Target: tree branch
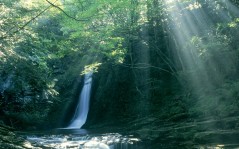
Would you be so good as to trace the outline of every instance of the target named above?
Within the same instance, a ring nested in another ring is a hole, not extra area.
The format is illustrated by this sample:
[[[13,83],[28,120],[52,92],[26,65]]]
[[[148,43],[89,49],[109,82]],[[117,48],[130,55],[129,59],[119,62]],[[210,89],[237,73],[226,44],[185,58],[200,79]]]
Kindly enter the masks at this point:
[[[34,17],[32,18],[22,26],[20,27],[18,27],[20,28],[12,33],[15,34],[16,33],[23,29],[30,23],[41,15],[52,6],[49,6],[46,8]]]
[[[6,32],[9,33],[11,35],[18,33],[21,29],[22,30],[29,24],[34,20],[40,16],[41,15],[47,10],[51,7],[53,6],[51,5],[49,6],[43,10],[38,14],[34,17],[32,18],[28,21],[22,26],[21,26],[17,29],[11,33],[10,32],[16,27],[13,27],[9,30]],[[7,35],[5,36],[0,37],[1,40],[5,39],[6,37],[7,39]]]
[[[125,67],[127,67],[135,69],[141,69],[152,68],[160,70],[171,74],[174,75],[174,72],[170,72],[170,71],[163,68],[159,67],[144,63],[137,63],[136,65],[135,63],[133,67],[132,64],[120,64],[120,66]]]
[[[72,16],[67,13],[62,9],[58,6],[52,3],[48,0],[46,0],[50,5],[56,8],[62,12],[68,17],[74,20],[79,21],[86,21],[89,19],[78,19]]]

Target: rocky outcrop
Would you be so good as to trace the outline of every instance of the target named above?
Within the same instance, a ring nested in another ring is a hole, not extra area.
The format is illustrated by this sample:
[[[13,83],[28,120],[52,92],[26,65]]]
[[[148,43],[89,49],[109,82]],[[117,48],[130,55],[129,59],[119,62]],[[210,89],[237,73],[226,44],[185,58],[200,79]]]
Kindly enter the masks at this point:
[[[0,149],[30,149],[34,148],[29,142],[25,140],[21,137],[17,136],[14,132],[14,129],[10,127],[6,126],[2,124],[0,124]]]

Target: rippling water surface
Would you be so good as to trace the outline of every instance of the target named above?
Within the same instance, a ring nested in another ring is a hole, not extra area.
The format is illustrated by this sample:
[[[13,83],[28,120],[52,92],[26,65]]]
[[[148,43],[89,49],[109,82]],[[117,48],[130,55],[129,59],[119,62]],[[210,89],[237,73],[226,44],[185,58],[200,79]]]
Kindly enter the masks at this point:
[[[22,136],[27,140],[29,144],[29,148],[42,149],[239,149],[239,141],[235,135],[230,137],[224,135],[220,138],[216,137],[208,137],[209,140],[201,142],[201,143],[193,141],[195,139],[189,140],[184,140],[170,137],[170,133],[166,133],[160,137],[155,140],[143,140],[137,135],[126,134],[128,132],[115,131],[109,130],[111,129],[97,130],[73,129],[54,129],[56,130],[41,132],[29,132],[21,133]],[[179,138],[183,138],[183,133],[182,136],[178,136]],[[216,141],[209,141],[214,140]]]
[[[62,149],[133,149],[142,148],[140,139],[131,135],[123,135],[119,133],[100,133],[92,132],[82,129],[59,129],[52,131],[43,133],[33,132],[25,134],[22,134],[32,145],[33,146],[41,148]]]

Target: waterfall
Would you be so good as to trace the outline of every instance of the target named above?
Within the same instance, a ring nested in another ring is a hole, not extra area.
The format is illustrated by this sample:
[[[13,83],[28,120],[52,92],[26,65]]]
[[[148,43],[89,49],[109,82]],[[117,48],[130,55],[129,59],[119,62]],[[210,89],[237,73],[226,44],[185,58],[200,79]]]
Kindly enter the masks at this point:
[[[87,117],[89,109],[90,94],[91,90],[92,80],[92,76],[93,72],[88,72],[90,73],[85,74],[84,85],[80,95],[77,107],[73,118],[71,124],[67,127],[70,128],[80,128],[85,124]]]

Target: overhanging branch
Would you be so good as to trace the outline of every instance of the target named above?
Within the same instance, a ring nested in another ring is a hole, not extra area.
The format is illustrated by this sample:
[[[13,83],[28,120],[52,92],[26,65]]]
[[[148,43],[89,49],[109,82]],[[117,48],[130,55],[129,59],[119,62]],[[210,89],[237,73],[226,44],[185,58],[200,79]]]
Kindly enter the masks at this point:
[[[20,27],[18,27],[20,28],[12,33],[16,33],[23,29],[30,23],[41,15],[52,6],[49,6],[46,8],[34,17],[32,18],[22,26]]]
[[[40,16],[41,15],[47,10],[51,7],[53,6],[51,5],[49,6],[43,10],[34,17],[32,18],[28,21],[22,26],[21,26],[17,29],[11,33],[11,31],[15,28],[13,27],[9,30],[6,32],[11,35],[14,34],[18,33],[21,29],[22,30],[34,20]],[[5,36],[0,37],[0,40],[2,40],[8,37],[7,35]]]
[[[54,4],[48,0],[46,0],[50,5],[58,9],[59,10],[68,17],[76,21],[86,21],[89,19],[79,19],[72,16],[67,13],[62,9],[58,6]]]

